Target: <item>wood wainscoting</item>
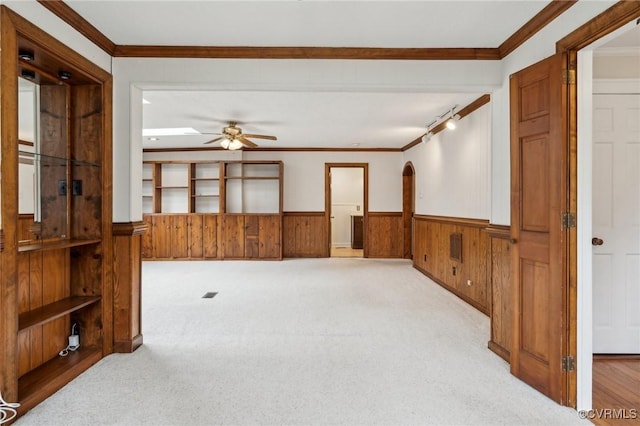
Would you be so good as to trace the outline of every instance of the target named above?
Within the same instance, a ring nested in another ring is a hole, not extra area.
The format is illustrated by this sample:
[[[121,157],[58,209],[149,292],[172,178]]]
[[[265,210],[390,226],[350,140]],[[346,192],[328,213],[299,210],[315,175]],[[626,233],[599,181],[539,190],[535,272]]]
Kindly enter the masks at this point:
[[[114,352],[125,353],[133,352],[142,344],[143,340],[141,328],[141,272],[142,250],[142,237],[147,230],[146,222],[113,223],[113,278],[114,282],[113,289],[113,316]]]
[[[486,230],[490,240],[490,250],[491,255],[490,264],[491,294],[491,337],[487,347],[508,362],[510,361],[510,355],[512,327],[512,300],[511,277],[510,226],[490,225]]]
[[[283,257],[290,258],[306,258],[329,257],[328,248],[326,245],[325,216],[324,211],[292,212],[284,212],[283,221]]]
[[[365,234],[366,234],[365,243],[365,252],[369,258],[403,258],[403,217],[402,212],[368,212],[367,216]]]
[[[490,245],[489,238],[485,230],[490,223],[486,220],[457,218],[434,216],[414,215],[414,250],[413,263],[414,267],[445,288],[458,296],[485,314],[490,315],[491,310],[489,253]],[[461,243],[462,248],[461,261],[452,258],[450,248],[451,234],[461,234]]]

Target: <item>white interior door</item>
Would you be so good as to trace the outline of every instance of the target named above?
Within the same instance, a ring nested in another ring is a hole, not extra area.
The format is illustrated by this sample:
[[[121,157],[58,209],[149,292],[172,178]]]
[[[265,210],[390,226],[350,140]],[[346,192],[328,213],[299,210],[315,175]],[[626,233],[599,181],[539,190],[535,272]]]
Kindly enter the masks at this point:
[[[593,353],[615,353],[640,354],[640,94],[605,95],[595,94],[594,98],[593,131],[593,290]]]

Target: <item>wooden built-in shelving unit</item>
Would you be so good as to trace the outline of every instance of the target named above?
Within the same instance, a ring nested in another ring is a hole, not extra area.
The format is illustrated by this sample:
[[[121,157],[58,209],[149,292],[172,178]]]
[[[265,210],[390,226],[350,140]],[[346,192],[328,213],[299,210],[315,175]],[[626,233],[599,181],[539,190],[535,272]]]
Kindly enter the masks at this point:
[[[144,219],[150,229],[143,237],[143,258],[151,259],[282,259],[282,190],[283,162],[277,161],[145,161],[143,167],[143,205],[145,209]]]
[[[36,405],[113,350],[112,237],[112,155],[111,146],[112,76],[5,7],[0,5],[1,26],[0,47],[3,76],[0,91],[0,102],[3,106],[0,122],[1,187],[0,210],[4,246],[0,251],[0,384],[0,392],[5,400],[20,403],[19,416]],[[20,117],[24,113],[33,114],[24,121],[34,123],[34,140],[23,142],[18,141]],[[58,355],[65,348],[73,325],[80,337],[80,347],[65,357]]]

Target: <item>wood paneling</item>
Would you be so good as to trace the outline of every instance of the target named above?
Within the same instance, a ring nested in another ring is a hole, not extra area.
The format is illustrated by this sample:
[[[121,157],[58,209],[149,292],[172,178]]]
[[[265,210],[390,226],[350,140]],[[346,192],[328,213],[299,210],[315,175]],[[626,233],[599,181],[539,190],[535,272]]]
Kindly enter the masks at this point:
[[[366,236],[365,240],[367,247],[366,252],[368,253],[367,257],[376,258],[403,258],[403,231],[402,212],[369,212],[365,221],[365,232]]]
[[[153,258],[170,258],[172,253],[171,248],[171,215],[152,215],[152,222],[153,244]]]
[[[326,246],[324,212],[285,212],[283,219],[283,257],[288,258],[305,257],[314,258],[327,256],[327,251]]]
[[[141,274],[142,240],[146,227],[145,222],[137,222],[133,223],[118,223],[113,226],[114,286],[113,294],[114,318],[113,324],[114,342],[114,352],[129,353],[138,348],[143,342],[141,327]]]
[[[153,238],[154,229],[153,224],[153,215],[148,215],[144,214],[143,217],[143,222],[146,226],[146,232],[142,235],[141,240],[141,250],[142,258],[154,258],[153,243],[154,243]]]
[[[35,239],[35,235],[32,231],[34,224],[34,214],[20,214],[18,218],[18,241],[30,241]]]
[[[512,293],[510,273],[511,268],[510,237],[510,228],[506,226],[491,225],[486,231],[490,238],[490,254],[491,258],[490,269],[491,297],[491,337],[487,347],[510,363],[510,357],[512,326]]]
[[[202,215],[198,215],[194,214],[188,216],[188,234],[189,238],[188,242],[189,246],[189,250],[188,257],[193,258],[203,258],[203,240],[204,236],[203,231],[203,219]]]
[[[489,238],[485,230],[489,222],[482,220],[416,215],[414,219],[414,250],[413,263],[415,268],[419,270],[444,287],[486,314],[490,314],[490,285],[488,272],[489,268]],[[463,263],[450,258],[450,236],[454,233],[462,234],[462,255]]]
[[[189,237],[188,216],[184,215],[171,215],[170,221],[171,223],[170,237],[171,253],[171,257],[176,258],[185,258],[189,257]]]
[[[264,259],[268,258],[273,259],[282,259],[281,240],[281,224],[282,220],[280,215],[262,215],[258,217],[259,235],[259,240],[258,257]]]
[[[206,214],[208,215],[203,215],[203,256],[206,258],[217,258],[218,254],[218,235],[219,221],[217,215]]]

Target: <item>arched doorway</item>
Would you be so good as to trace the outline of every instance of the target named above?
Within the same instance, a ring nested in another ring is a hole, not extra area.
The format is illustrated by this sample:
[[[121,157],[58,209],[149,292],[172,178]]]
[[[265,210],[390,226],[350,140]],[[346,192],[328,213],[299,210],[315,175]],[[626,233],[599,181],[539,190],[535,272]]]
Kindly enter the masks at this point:
[[[415,171],[412,162],[407,162],[403,168],[402,177],[402,183],[403,225],[403,258],[408,259],[412,259],[413,247],[413,243],[412,239],[413,235],[413,217],[415,206],[415,199],[414,195],[415,189]]]

